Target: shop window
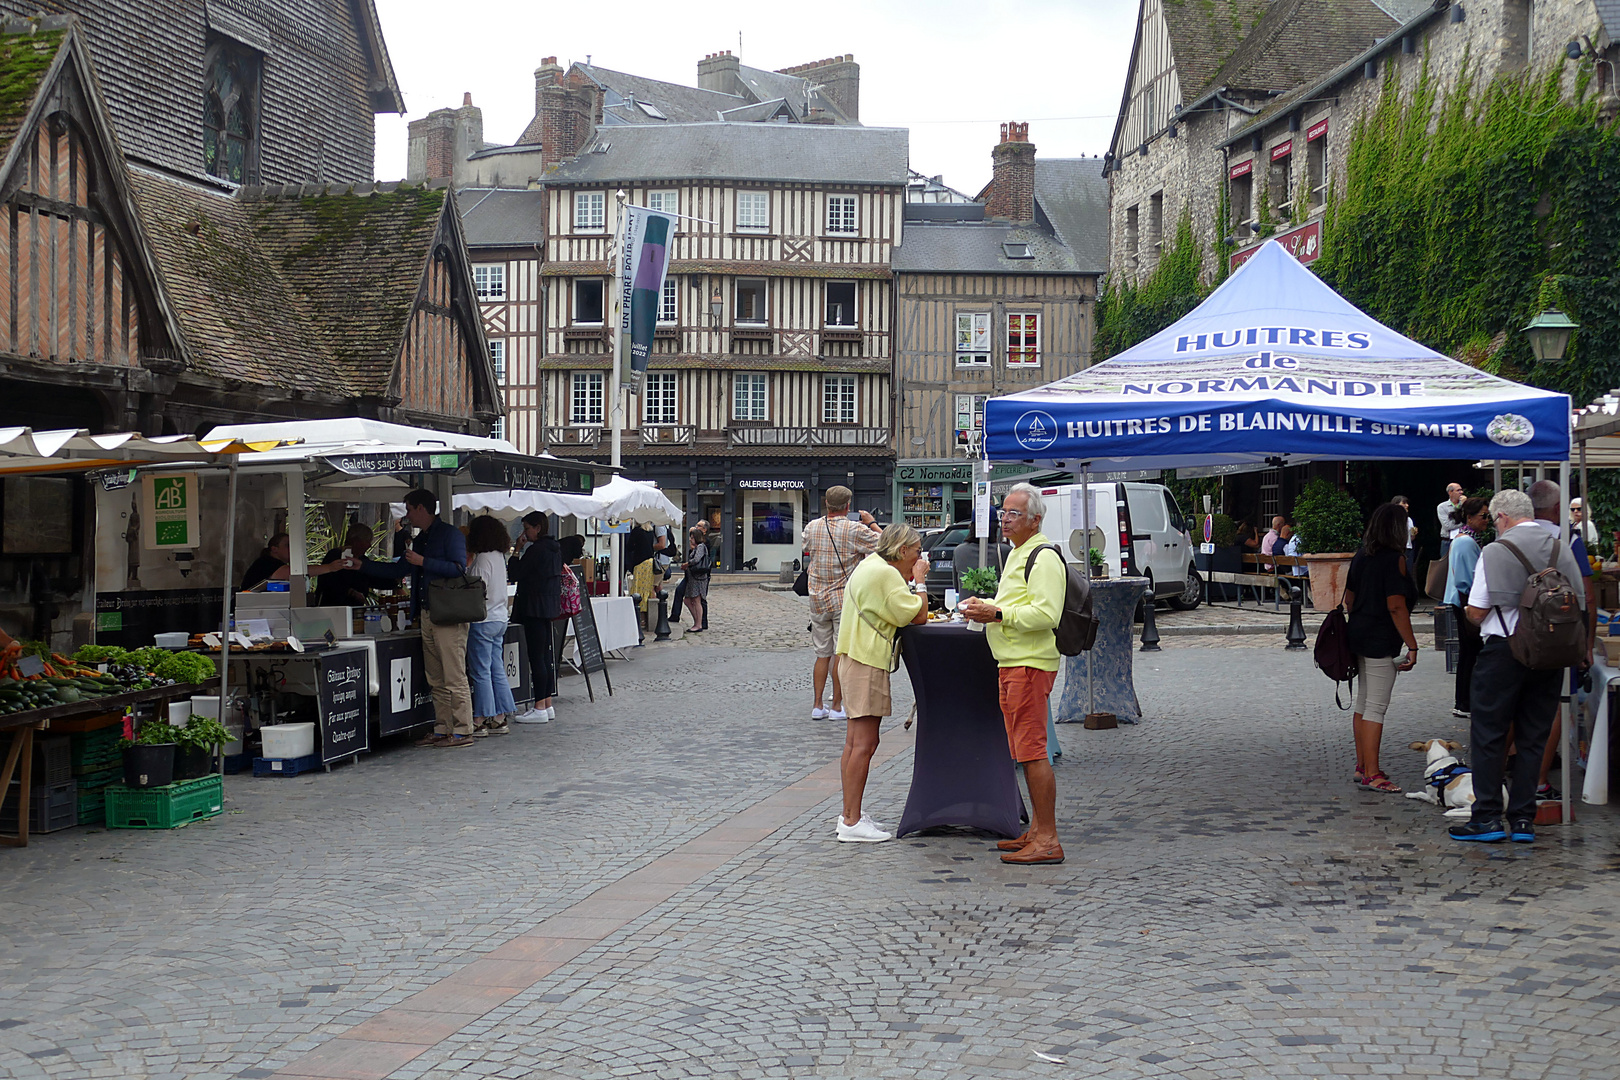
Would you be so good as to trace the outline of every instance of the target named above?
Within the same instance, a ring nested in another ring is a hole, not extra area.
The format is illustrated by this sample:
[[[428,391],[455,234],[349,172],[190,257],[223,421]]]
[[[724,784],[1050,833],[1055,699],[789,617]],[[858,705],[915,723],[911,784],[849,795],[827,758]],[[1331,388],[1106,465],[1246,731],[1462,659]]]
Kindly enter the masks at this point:
[[[262,75],[262,56],[256,51],[223,36],[209,34],[205,56],[205,86],[203,100],[203,146],[204,172],[239,185],[257,180],[257,128],[260,86]]]
[[[601,231],[605,229],[605,192],[574,192],[574,205],[573,230],[577,232],[588,231]]]
[[[572,377],[572,388],[570,408],[570,423],[574,425],[600,426],[604,419],[604,372],[573,372]]]
[[[1307,181],[1309,186],[1310,210],[1321,209],[1325,204],[1326,180],[1326,134],[1307,143]]]
[[[794,506],[791,502],[755,500],[750,505],[751,533],[751,543],[755,545],[791,545],[795,542]]]
[[[770,228],[770,219],[769,194],[765,192],[738,192],[737,197],[737,225],[740,230],[753,230],[764,231]]]
[[[476,294],[480,301],[500,301],[506,299],[506,268],[504,264],[480,264],[473,267]]]
[[[666,276],[661,293],[658,321],[661,324],[675,324],[678,320],[677,295],[676,280],[673,276]]]
[[[823,377],[823,423],[832,424],[854,424],[856,419],[856,377],[852,375],[828,375]]]
[[[827,232],[837,234],[853,234],[858,231],[857,202],[855,196],[829,196],[827,204]]]
[[[646,375],[642,393],[644,405],[644,423],[656,425],[672,425],[677,423],[676,394],[676,372],[651,372]]]
[[[573,283],[574,298],[573,321],[574,325],[602,325],[604,318],[604,282],[600,279],[576,279]]]
[[[834,281],[826,283],[826,312],[825,325],[829,327],[853,327],[857,326],[856,315],[856,286],[854,282],[839,282]]]
[[[739,324],[763,325],[767,323],[766,282],[762,279],[738,279],[736,283],[735,308],[735,321]]]
[[[1040,315],[1036,313],[1009,313],[1007,318],[1008,332],[1007,366],[1012,367],[1040,367]]]
[[[767,400],[767,376],[763,373],[739,373],[734,376],[733,419],[745,421],[763,421],[768,419]]]
[[[972,433],[982,431],[985,404],[989,395],[977,394],[959,394],[954,396],[956,402],[955,419],[956,443],[958,447],[969,447]]]
[[[495,383],[503,386],[506,382],[506,367],[505,342],[501,340],[490,340],[488,343]]]
[[[989,366],[990,360],[990,313],[958,313],[956,317],[955,362],[957,367]]]

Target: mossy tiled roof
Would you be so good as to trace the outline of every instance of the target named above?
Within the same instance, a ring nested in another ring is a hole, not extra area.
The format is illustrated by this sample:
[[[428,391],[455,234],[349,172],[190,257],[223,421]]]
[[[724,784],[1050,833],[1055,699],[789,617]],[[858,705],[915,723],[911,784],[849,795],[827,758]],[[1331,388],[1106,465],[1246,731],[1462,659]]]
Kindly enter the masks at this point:
[[[0,154],[9,147],[18,134],[46,75],[67,36],[65,28],[27,33],[0,33]]]
[[[1266,13],[1269,0],[1164,0],[1162,10],[1179,79],[1184,104],[1191,104],[1211,84],[1216,74]]]
[[[192,370],[219,378],[343,396],[385,396],[444,208],[446,191],[398,184],[246,189],[231,197],[137,170],[134,189],[187,344]]]

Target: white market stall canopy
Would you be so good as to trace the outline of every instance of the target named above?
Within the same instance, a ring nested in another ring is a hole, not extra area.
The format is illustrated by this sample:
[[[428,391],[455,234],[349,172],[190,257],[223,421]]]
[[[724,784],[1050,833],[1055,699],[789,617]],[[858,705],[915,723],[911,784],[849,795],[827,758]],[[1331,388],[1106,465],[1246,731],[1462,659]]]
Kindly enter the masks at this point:
[[[1464,458],[1565,462],[1570,452],[1570,398],[1505,380],[1444,356],[1383,326],[1343,299],[1272,240],[1206,299],[1179,322],[1115,357],[1047,386],[988,400],[985,412],[985,456],[991,461],[1027,461],[1049,467],[1074,468],[1086,462],[1106,471],[1201,466],[1254,466],[1305,461]]]
[[[534,491],[515,491],[456,495],[453,507],[475,513],[490,513],[508,520],[536,510],[561,516],[629,521],[639,524],[674,526],[680,524],[680,511],[653,483],[616,476],[606,484],[597,488],[588,496]]]
[[[0,472],[13,474],[84,470],[119,466],[170,462],[209,461],[217,454],[241,454],[267,450],[280,444],[275,439],[253,443],[234,438],[200,441],[187,436],[169,436],[150,438],[131,432],[93,434],[84,429],[66,429],[38,431],[25,427],[0,427]]]

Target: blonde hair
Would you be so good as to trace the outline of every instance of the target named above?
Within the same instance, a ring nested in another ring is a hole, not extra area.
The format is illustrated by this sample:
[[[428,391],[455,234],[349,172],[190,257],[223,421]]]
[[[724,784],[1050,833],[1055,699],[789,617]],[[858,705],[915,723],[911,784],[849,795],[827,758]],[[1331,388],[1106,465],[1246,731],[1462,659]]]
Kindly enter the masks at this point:
[[[898,558],[906,547],[914,543],[920,543],[920,536],[916,529],[904,523],[893,523],[884,528],[875,552],[885,560],[892,561]]]

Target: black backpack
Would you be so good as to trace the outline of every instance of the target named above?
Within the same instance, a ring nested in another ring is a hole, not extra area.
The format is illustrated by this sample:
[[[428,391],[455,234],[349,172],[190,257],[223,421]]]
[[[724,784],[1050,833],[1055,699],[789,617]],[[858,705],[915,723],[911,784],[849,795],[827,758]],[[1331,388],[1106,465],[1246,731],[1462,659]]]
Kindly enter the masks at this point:
[[[1093,613],[1089,582],[1078,566],[1067,562],[1056,544],[1044,544],[1031,552],[1025,564],[1025,575],[1027,584],[1032,563],[1041,550],[1049,549],[1055,552],[1064,566],[1065,574],[1065,593],[1063,607],[1055,633],[1058,650],[1064,656],[1075,656],[1093,647],[1100,621]]]
[[[1350,706],[1339,701],[1338,683],[1343,682],[1348,690],[1353,690],[1353,680],[1359,673],[1359,664],[1348,638],[1348,624],[1342,603],[1326,615],[1319,629],[1314,648],[1314,659],[1316,666],[1335,682],[1335,702],[1342,711]]]

